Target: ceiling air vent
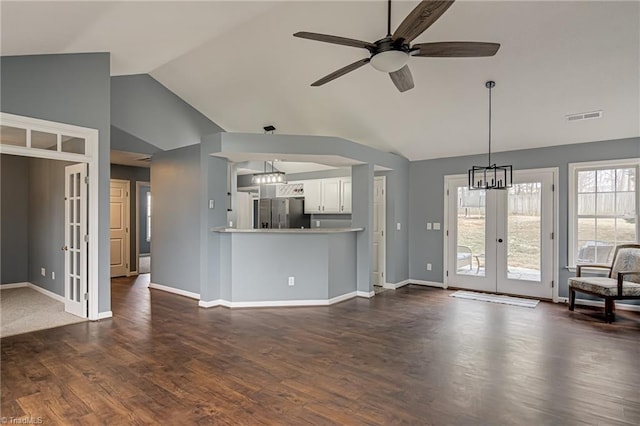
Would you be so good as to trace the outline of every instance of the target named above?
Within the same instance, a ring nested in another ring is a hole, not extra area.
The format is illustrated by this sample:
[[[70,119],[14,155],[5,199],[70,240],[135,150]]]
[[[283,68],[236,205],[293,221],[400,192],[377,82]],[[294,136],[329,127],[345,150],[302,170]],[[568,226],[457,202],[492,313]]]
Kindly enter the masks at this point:
[[[571,114],[566,116],[566,118],[568,122],[572,122],[591,119],[595,119],[602,118],[603,113],[602,110],[598,110],[600,111],[595,111],[575,114]]]

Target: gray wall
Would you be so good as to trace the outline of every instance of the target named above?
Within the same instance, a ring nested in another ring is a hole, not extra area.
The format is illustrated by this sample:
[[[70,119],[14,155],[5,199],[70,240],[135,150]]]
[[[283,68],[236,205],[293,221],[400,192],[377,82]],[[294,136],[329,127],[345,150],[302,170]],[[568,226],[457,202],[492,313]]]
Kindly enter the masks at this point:
[[[150,182],[150,169],[148,168],[111,164],[111,179],[115,179],[126,180],[130,182],[130,221],[131,225],[130,234],[130,265],[132,265],[132,270],[137,264],[136,253],[136,238],[138,235],[139,226],[136,220],[136,203],[137,187],[136,182]],[[149,253],[149,243],[144,238],[140,240],[140,253]],[[141,219],[144,212],[141,212]],[[148,251],[143,251],[144,248]],[[146,209],[146,202],[145,205],[145,211]]]
[[[443,231],[426,231],[426,222],[437,222],[444,223],[444,175],[465,174],[472,165],[485,164],[487,159],[486,155],[436,159],[410,163],[409,223],[410,231],[409,238],[410,278],[443,283]],[[562,298],[567,295],[567,278],[573,274],[566,269],[568,253],[568,163],[579,162],[640,157],[640,138],[627,139],[568,145],[497,153],[492,156],[497,164],[512,164],[515,170],[554,167],[559,167],[559,254],[559,294]],[[425,271],[426,257],[432,262],[432,271]]]
[[[29,162],[29,204],[28,223],[29,229],[28,244],[29,282],[64,297],[64,274],[65,270],[64,253],[61,249],[65,244],[65,167],[73,163],[45,159],[31,158]],[[41,268],[45,268],[45,276],[41,276]],[[52,272],[55,272],[55,279],[52,278]]]
[[[151,273],[151,282],[200,294],[200,152],[198,145],[158,153],[152,157],[151,184],[153,191],[153,212],[152,235],[153,245]]]
[[[113,77],[111,81],[111,124],[124,132],[163,150],[167,150],[199,143],[202,135],[220,132],[224,130],[177,96],[148,74],[122,76]],[[147,152],[137,151],[129,150],[135,152]]]
[[[99,202],[100,208],[98,221],[99,261],[98,269],[99,281],[99,312],[110,311],[109,242],[109,187],[110,113],[110,55],[106,53],[18,56],[5,56],[0,58],[0,91],[2,95],[1,110],[5,112],[91,128],[99,130],[99,160],[98,171],[88,171],[99,180]]]
[[[0,284],[28,282],[28,222],[29,200],[28,194],[29,164],[28,158],[2,154],[0,158],[0,254],[1,261],[0,268]]]

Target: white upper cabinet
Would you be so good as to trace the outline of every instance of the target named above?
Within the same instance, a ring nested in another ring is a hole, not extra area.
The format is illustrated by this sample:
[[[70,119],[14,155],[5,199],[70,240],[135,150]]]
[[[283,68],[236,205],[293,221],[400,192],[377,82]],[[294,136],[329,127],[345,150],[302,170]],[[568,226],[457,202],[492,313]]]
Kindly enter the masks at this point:
[[[304,199],[305,197],[304,209],[305,213],[310,214],[315,214],[322,213],[322,193],[321,180],[308,180],[304,182]]]
[[[341,190],[340,179],[335,179],[325,179],[321,180],[322,192],[322,213],[341,213]]]
[[[351,213],[351,180],[348,176],[347,178],[335,178],[308,180],[304,181],[305,213],[312,214],[344,214]]]
[[[340,181],[341,185],[340,208],[340,213],[352,213],[352,203],[351,178],[341,178]]]

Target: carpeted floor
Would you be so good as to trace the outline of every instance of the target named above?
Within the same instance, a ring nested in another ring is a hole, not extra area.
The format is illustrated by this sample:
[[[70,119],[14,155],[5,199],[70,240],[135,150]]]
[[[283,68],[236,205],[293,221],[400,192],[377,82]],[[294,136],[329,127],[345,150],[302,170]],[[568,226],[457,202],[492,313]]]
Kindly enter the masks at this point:
[[[87,320],[64,312],[64,304],[34,290],[27,287],[0,290],[0,337],[4,338],[9,336],[81,322]]]

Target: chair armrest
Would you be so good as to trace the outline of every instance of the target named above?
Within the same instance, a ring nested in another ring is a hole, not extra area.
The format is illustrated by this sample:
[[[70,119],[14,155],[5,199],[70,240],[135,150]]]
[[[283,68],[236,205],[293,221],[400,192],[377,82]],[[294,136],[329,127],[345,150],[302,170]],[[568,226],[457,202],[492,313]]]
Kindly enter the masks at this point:
[[[626,271],[622,272],[618,272],[617,280],[618,292],[618,296],[622,296],[623,283],[625,275],[640,274],[640,271]]]
[[[597,264],[580,264],[576,265],[576,276],[580,278],[581,274],[582,268],[593,268],[606,269],[610,270],[611,269],[611,265]]]

